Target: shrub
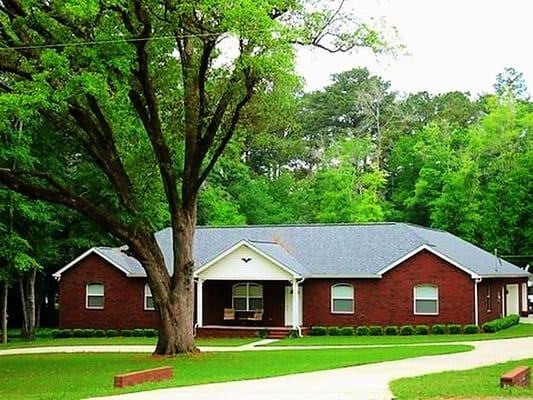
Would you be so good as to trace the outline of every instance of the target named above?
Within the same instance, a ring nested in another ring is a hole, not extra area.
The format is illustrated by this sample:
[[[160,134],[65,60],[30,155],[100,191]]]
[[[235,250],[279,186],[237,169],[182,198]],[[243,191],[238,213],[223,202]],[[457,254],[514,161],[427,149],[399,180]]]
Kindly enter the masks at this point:
[[[411,325],[405,325],[400,327],[400,335],[405,336],[413,335],[415,331],[414,327]]]
[[[129,337],[133,336],[133,331],[129,329],[125,329],[121,330],[121,336],[125,337]]]
[[[398,327],[396,326],[386,326],[384,329],[384,331],[385,335],[390,336],[394,336],[398,335]]]
[[[369,334],[369,328],[366,326],[359,326],[358,328],[357,326],[356,332],[357,336],[368,336]]]
[[[256,337],[263,339],[267,338],[268,334],[268,329],[264,329],[264,328],[262,329],[258,329],[256,332]]]
[[[484,323],[482,326],[483,331],[487,333],[491,333],[496,332],[500,330],[508,328],[519,323],[519,315],[511,315],[506,317],[497,319]]]
[[[355,331],[353,327],[342,327],[340,330],[340,334],[343,336],[354,336]]]
[[[321,326],[319,327],[311,327],[308,334],[310,335],[308,336],[326,336],[327,334],[327,328]]]
[[[479,333],[479,328],[478,326],[473,324],[469,324],[464,326],[463,331],[464,334],[475,334]]]
[[[158,335],[158,330],[154,329],[144,329],[144,336],[147,337],[157,337]]]
[[[383,328],[380,326],[370,326],[369,328],[369,332],[370,336],[382,336],[383,334]]]
[[[137,337],[144,337],[145,335],[145,330],[143,329],[133,329],[132,332],[132,336]]]
[[[455,334],[460,334],[461,332],[461,325],[455,324],[449,324],[447,327],[447,329],[448,333],[452,335]]]
[[[100,329],[96,329],[95,331],[94,329],[93,336],[96,337],[105,337],[106,335],[104,330]]]
[[[73,335],[73,333],[71,329],[56,329],[52,331],[52,337],[55,338],[71,338]]]
[[[80,338],[85,338],[94,337],[94,329],[81,329],[77,328],[72,330],[73,336],[73,337]]]
[[[340,329],[338,327],[332,326],[330,327],[328,327],[328,335],[331,336],[340,336]]]
[[[446,330],[445,325],[441,324],[436,324],[434,325],[433,325],[431,330],[433,335],[441,335],[446,333]]]
[[[429,326],[425,325],[419,325],[415,326],[415,331],[416,335],[428,335],[429,333]]]
[[[106,336],[109,337],[115,337],[119,336],[119,331],[114,329],[110,329],[106,330]]]

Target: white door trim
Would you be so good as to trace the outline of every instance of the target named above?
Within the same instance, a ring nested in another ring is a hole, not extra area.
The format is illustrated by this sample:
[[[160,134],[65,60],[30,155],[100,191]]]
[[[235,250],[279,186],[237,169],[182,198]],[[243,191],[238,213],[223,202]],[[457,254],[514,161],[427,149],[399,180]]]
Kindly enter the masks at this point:
[[[519,314],[520,310],[520,306],[519,304],[520,300],[519,293],[519,284],[506,284],[505,287],[505,316],[513,314]]]

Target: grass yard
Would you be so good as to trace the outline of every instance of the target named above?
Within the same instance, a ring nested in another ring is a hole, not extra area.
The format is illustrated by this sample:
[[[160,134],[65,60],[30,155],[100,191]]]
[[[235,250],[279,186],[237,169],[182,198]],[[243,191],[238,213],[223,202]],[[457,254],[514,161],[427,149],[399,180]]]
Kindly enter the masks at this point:
[[[524,359],[526,360],[515,361],[479,368],[464,371],[448,372],[433,374],[412,378],[405,378],[391,382],[391,390],[399,400],[417,399],[482,398],[499,398],[510,397],[533,398],[533,388],[508,388],[500,389],[499,384],[499,379],[501,375],[517,366],[526,365],[533,367],[533,359]]]
[[[66,346],[87,345],[151,345],[155,346],[158,338],[136,337],[86,338],[75,338],[55,339],[47,337],[37,337],[36,340],[29,342],[17,337],[9,339],[6,344],[0,343],[0,350],[5,349],[28,347]],[[241,346],[261,339],[256,338],[206,338],[196,340],[197,346]]]
[[[100,395],[107,395],[158,388],[183,386],[207,383],[277,376],[303,372],[336,368],[429,355],[446,354],[456,352],[469,351],[473,347],[461,345],[432,346],[355,349],[295,350],[280,351],[203,353],[195,355],[163,359],[139,354],[121,353],[46,354],[40,355],[0,356],[0,398],[14,400],[19,399],[60,400],[77,399]],[[113,389],[113,378],[115,374],[156,367],[161,366],[174,366],[174,380],[152,383],[148,383],[124,389]]]
[[[495,333],[490,333],[450,335],[404,336],[309,336],[301,338],[284,339],[271,344],[268,346],[299,346],[330,345],[371,345],[394,344],[437,343],[501,339],[533,336],[533,324],[519,324]]]

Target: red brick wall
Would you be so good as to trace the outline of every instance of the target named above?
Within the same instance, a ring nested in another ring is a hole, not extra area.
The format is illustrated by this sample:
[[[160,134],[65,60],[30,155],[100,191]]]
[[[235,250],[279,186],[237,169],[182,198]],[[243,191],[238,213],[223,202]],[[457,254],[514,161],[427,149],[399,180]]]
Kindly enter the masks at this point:
[[[203,316],[203,325],[234,325],[245,324],[257,326],[284,326],[284,287],[289,284],[288,282],[272,281],[254,282],[263,285],[263,298],[264,312],[262,321],[223,321],[224,308],[232,308],[232,286],[238,281],[208,281],[203,284],[203,307],[204,311]]]
[[[515,278],[497,279],[491,278],[489,279],[483,279],[478,286],[479,310],[479,318],[480,324],[501,317],[505,315],[505,300],[504,287],[508,284],[519,284],[519,309],[521,313],[523,309],[522,300],[522,284],[527,282],[527,278]],[[490,287],[491,298],[490,311],[487,302],[487,296],[489,292],[489,285]]]
[[[429,252],[422,251],[383,275],[383,279],[309,279],[304,282],[304,326],[329,325],[369,325],[376,324],[383,325],[453,323],[467,324],[474,322],[474,283],[470,276]],[[413,315],[413,286],[424,283],[437,285],[439,290],[439,316]],[[337,283],[351,283],[355,290],[355,314],[332,314],[330,308],[330,286]]]
[[[125,274],[105,261],[99,256],[92,254],[70,269],[63,273],[60,282],[59,313],[59,327],[64,328],[127,329],[140,328],[157,328],[157,319],[155,311],[144,311],[144,292],[145,278],[127,278]],[[85,309],[86,283],[103,283],[105,287],[105,299],[104,310]]]

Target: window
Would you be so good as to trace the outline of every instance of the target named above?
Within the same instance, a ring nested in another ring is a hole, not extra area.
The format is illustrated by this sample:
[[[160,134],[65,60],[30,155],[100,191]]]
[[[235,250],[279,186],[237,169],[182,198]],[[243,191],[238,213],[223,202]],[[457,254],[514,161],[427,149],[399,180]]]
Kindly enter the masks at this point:
[[[153,310],[155,309],[152,295],[151,290],[148,284],[145,284],[144,289],[144,309],[147,310]]]
[[[332,313],[354,313],[354,290],[352,285],[348,284],[336,284],[331,287],[331,309]]]
[[[241,283],[233,286],[232,301],[233,299],[233,308],[237,311],[255,311],[263,309],[263,288],[261,285],[253,283]]]
[[[425,284],[423,285],[419,285],[414,287],[414,314],[429,315],[438,315],[438,288],[434,285]]]
[[[100,283],[89,283],[86,287],[86,308],[91,309],[104,309],[104,285]]]

